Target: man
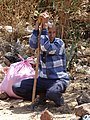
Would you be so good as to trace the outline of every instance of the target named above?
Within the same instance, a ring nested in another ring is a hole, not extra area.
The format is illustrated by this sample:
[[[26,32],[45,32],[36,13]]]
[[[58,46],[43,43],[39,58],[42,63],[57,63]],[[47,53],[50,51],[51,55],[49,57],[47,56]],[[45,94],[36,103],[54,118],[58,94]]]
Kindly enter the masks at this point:
[[[36,23],[35,28],[33,31],[32,35],[29,41],[30,46],[31,48],[36,49],[38,48],[38,39],[40,23],[42,23],[42,30],[40,40],[40,46],[41,50],[40,51],[39,68],[39,74],[37,79],[36,94],[37,95],[41,94],[39,101],[43,103],[43,101],[48,100],[50,100],[54,102],[57,106],[62,106],[60,105],[64,104],[64,100],[62,96],[62,93],[64,93],[67,86],[69,82],[69,77],[67,73],[66,72],[66,59],[65,52],[64,43],[61,39],[57,38],[56,37],[56,30],[55,26],[52,22],[48,22],[48,16],[47,12],[43,12],[45,13],[40,14],[39,18]],[[26,99],[32,100],[32,95],[33,83],[34,79],[26,79],[28,80],[24,80],[20,83],[16,83],[18,84],[13,85],[12,90],[13,88],[14,93]],[[44,96],[42,96],[42,93],[44,93]]]

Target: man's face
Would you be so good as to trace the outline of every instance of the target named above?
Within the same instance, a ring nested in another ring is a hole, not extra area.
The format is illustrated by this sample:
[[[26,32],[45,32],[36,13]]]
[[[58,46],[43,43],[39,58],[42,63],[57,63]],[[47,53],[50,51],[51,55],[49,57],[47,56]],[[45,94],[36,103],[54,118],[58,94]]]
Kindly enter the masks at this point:
[[[53,41],[56,36],[56,30],[53,26],[53,28],[49,28],[48,31],[48,35],[51,43]]]

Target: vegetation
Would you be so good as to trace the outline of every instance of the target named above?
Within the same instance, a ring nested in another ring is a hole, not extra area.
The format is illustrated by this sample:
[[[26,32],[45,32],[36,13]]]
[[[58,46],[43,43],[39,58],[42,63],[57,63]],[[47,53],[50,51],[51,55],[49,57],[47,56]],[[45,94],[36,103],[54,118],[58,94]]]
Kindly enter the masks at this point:
[[[58,109],[58,107],[53,106],[52,101],[50,104],[48,101],[46,107],[42,106],[43,107],[36,106],[35,111],[31,112],[28,108],[32,103],[29,101],[22,100],[18,100],[10,98],[4,100],[0,100],[0,119],[4,119],[8,117],[12,118],[16,120],[19,119],[19,120],[23,119],[28,120],[34,119],[35,120],[39,120],[39,117],[41,113],[45,108],[49,110],[53,114],[55,119],[59,120],[60,119],[74,119],[75,109],[78,105],[82,104],[87,103],[90,103],[90,23],[90,0],[0,0],[0,65],[2,65],[3,65],[3,56],[5,53],[10,51],[15,53],[17,50],[24,58],[32,55],[36,55],[36,51],[32,51],[29,47],[28,40],[32,32],[35,22],[35,21],[40,13],[46,10],[48,11],[50,15],[50,19],[51,19],[56,23],[57,31],[57,36],[63,39],[65,43],[66,47],[67,61],[67,69],[70,75],[70,82],[69,86],[64,94],[65,101],[65,105],[63,109]],[[0,84],[4,78],[4,74],[0,73]],[[84,108],[87,113],[86,108],[88,109],[89,104],[87,104],[87,107]],[[80,106],[80,108],[79,113],[80,111],[83,113]],[[0,66],[0,70],[1,69],[3,68]]]
[[[89,16],[90,12],[89,7],[89,0],[24,0],[26,1],[22,0],[0,0],[0,25],[3,26],[8,26],[6,25],[12,26],[13,30],[12,29],[12,33],[9,33],[3,29],[0,32],[0,37],[2,37],[2,39],[0,41],[1,45],[2,43],[1,48],[3,48],[7,42],[12,46],[13,45],[14,45],[18,38],[19,38],[21,42],[24,40],[23,37],[29,34],[25,32],[26,22],[28,22],[33,28],[34,19],[33,19],[35,16],[35,11],[37,11],[40,13],[46,10],[50,13],[50,19],[53,19],[57,26],[57,36],[61,38],[65,41],[66,45],[66,48],[69,48],[69,50],[67,50],[67,68],[70,69],[72,61],[76,55],[77,54],[78,46],[78,42],[84,39],[88,39],[90,34],[89,31],[90,27],[89,22]],[[3,38],[3,42],[2,40]]]

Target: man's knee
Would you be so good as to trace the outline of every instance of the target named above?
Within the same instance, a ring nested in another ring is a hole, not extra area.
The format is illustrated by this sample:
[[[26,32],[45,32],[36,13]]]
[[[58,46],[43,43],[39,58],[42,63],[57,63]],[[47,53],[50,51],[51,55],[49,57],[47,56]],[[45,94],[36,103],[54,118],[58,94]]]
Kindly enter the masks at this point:
[[[20,82],[18,83],[17,83],[13,85],[12,84],[12,89],[15,94],[20,96],[26,94],[26,88],[25,90],[22,86],[21,88],[21,82]]]
[[[15,94],[17,95],[23,91],[19,89],[21,88],[17,85],[17,83],[13,85],[12,84],[12,89]]]

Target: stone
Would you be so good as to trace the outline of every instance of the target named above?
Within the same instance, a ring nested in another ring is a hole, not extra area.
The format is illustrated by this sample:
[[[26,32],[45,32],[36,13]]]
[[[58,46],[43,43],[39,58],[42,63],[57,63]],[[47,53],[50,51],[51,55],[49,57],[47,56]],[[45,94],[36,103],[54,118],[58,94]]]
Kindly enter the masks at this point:
[[[81,95],[79,95],[76,99],[76,100],[79,106],[80,105],[86,103],[90,103],[90,97],[86,92],[82,92]]]
[[[40,120],[53,120],[53,114],[47,110],[46,109],[41,113]]]
[[[90,103],[85,103],[87,104],[83,104],[75,107],[74,111],[76,116],[80,116],[81,117],[87,114],[90,114]]]

